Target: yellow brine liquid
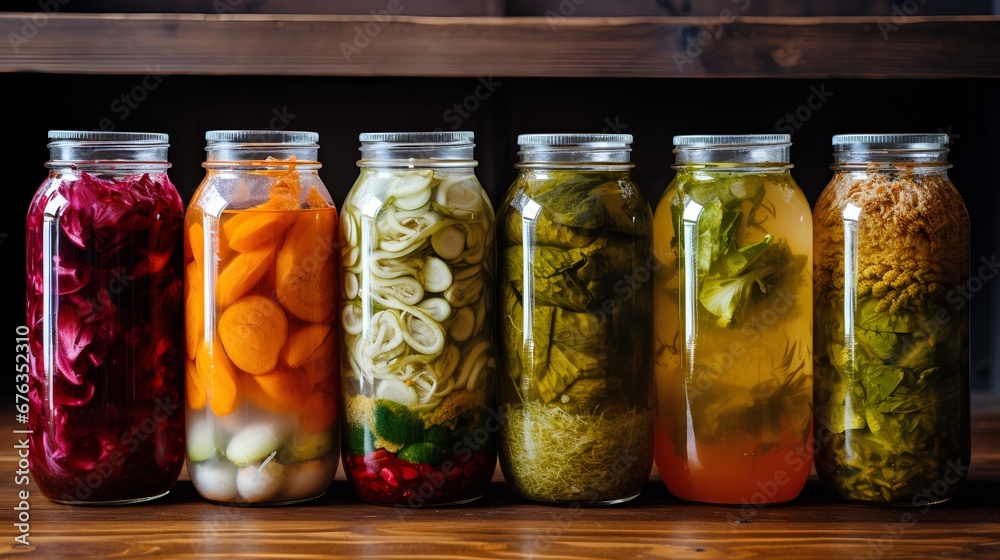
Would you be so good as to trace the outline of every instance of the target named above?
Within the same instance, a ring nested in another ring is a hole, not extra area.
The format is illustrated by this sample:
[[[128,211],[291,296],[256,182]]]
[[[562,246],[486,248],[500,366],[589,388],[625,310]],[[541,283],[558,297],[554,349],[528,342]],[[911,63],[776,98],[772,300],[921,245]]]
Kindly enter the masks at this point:
[[[669,490],[677,497],[692,501],[731,504],[778,503],[792,499],[799,494],[811,469],[812,363],[811,340],[812,282],[812,223],[809,205],[785,167],[736,169],[715,165],[708,169],[681,169],[659,203],[654,219],[654,248],[659,264],[655,280],[656,394],[656,463]]]

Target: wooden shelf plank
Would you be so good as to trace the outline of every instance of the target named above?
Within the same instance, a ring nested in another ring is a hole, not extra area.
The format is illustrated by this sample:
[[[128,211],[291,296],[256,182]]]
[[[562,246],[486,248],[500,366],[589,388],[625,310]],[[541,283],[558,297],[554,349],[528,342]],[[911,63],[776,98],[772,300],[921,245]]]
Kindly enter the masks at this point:
[[[0,72],[144,74],[157,67],[163,74],[471,77],[488,75],[514,77],[624,77],[931,78],[1000,77],[1000,16],[911,17],[895,21],[888,18],[737,18],[728,24],[719,18],[505,18],[375,17],[300,15],[103,14],[54,14],[32,21],[32,14],[8,13],[0,15],[0,26],[9,42],[0,49]]]

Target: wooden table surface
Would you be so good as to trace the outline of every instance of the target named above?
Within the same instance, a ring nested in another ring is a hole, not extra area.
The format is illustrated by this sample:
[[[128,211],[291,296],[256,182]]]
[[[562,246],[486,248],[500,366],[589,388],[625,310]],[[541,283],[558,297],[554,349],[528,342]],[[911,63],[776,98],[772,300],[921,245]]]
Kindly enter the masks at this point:
[[[973,409],[973,461],[968,480],[951,501],[928,510],[865,506],[843,503],[825,496],[813,478],[799,498],[786,505],[747,510],[682,503],[669,495],[655,473],[641,496],[626,505],[602,508],[567,508],[524,503],[507,489],[498,475],[485,498],[469,506],[406,511],[370,505],[357,500],[340,474],[327,496],[303,505],[281,508],[239,508],[211,505],[201,500],[188,480],[181,480],[166,498],[144,505],[121,507],[77,507],[57,505],[44,498],[34,485],[30,486],[30,547],[17,546],[13,525],[17,491],[26,487],[14,485],[13,423],[4,419],[0,444],[0,492],[4,513],[4,538],[0,545],[0,555],[19,558],[22,553],[42,558],[193,557],[242,558],[278,557],[288,559],[325,557],[430,558],[734,558],[1000,558],[1000,401],[979,402]]]

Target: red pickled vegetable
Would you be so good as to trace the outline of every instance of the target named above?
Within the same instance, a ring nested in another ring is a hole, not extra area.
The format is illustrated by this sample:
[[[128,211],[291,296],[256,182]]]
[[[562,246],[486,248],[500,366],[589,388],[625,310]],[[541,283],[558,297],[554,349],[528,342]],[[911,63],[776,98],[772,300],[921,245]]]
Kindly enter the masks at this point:
[[[492,477],[495,467],[495,455],[489,452],[478,452],[454,455],[440,465],[416,464],[398,458],[383,448],[363,456],[354,455],[346,450],[346,475],[359,497],[367,501],[378,504],[394,504],[404,507],[417,508],[427,505],[449,503],[468,497],[471,488],[482,488]]]
[[[31,471],[41,491],[51,499],[70,502],[100,502],[138,500],[163,494],[174,485],[183,461],[183,381],[184,361],[181,270],[182,201],[165,174],[157,173],[105,179],[84,173],[72,177],[53,172],[37,193],[27,215],[27,313],[30,351],[29,426],[32,431]],[[44,267],[53,267],[54,314],[45,317]],[[44,349],[44,330],[54,321],[52,348]],[[44,247],[46,227],[54,243],[48,261]],[[52,371],[46,371],[46,349],[52,354]]]

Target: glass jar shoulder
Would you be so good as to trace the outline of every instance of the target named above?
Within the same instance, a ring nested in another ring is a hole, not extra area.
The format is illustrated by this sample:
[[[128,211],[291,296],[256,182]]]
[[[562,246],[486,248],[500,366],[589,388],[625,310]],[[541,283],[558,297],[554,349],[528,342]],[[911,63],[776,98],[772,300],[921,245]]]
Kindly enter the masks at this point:
[[[217,216],[224,210],[290,210],[334,207],[332,196],[315,169],[300,170],[291,165],[273,168],[249,170],[236,168],[208,169],[205,176],[193,194],[189,206],[205,214]]]
[[[787,169],[773,170],[724,170],[680,169],[660,198],[656,211],[658,246],[676,245],[680,222],[687,220],[697,222],[700,236],[710,231],[717,233],[721,239],[730,239],[740,245],[759,243],[770,238],[788,245],[794,252],[807,255],[811,254],[812,230],[812,213],[807,199]]]
[[[366,167],[362,169],[344,202],[344,211],[359,227],[365,219],[376,219],[383,222],[403,220],[417,223],[429,221],[440,222],[442,227],[450,223],[479,223],[488,229],[492,228],[495,217],[494,210],[486,192],[471,168],[415,168]],[[396,228],[408,229],[407,224],[401,223]],[[387,228],[393,224],[382,224]]]
[[[34,217],[40,217],[44,215],[53,216],[58,215],[63,207],[65,207],[68,201],[62,196],[57,196],[64,181],[68,180],[72,181],[75,177],[52,172],[43,180],[35,192],[29,205],[28,214],[29,222]]]
[[[849,206],[855,206],[858,217],[877,214],[888,206],[913,209],[910,214],[963,223],[968,223],[968,212],[962,196],[945,171],[926,172],[922,173],[911,170],[856,170],[837,170],[831,180],[818,197],[814,213],[817,222],[840,221],[843,217],[843,211]]]
[[[661,198],[660,203],[668,201],[675,204],[690,201],[703,205],[709,204],[718,199],[724,207],[745,202],[756,203],[767,200],[792,206],[808,205],[806,198],[788,169],[698,169],[686,168],[678,170]]]
[[[607,171],[576,169],[569,170],[522,170],[512,184],[501,204],[498,217],[507,233],[511,234],[522,228],[522,223],[526,220],[535,224],[536,229],[543,230],[551,226],[557,226],[567,232],[588,230],[608,234],[621,234],[639,238],[650,237],[652,230],[652,209],[639,188],[632,180],[628,171]]]
[[[115,174],[82,171],[71,167],[51,171],[35,192],[29,205],[29,215],[44,214],[51,216],[59,215],[64,207],[72,207],[84,212],[96,212],[97,208],[105,206],[134,207],[137,211],[147,207],[150,212],[157,211],[156,207],[146,203],[159,203],[174,212],[183,211],[183,203],[177,190],[165,172],[124,172]]]

